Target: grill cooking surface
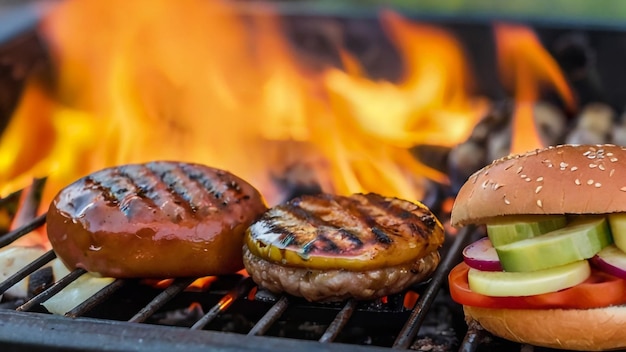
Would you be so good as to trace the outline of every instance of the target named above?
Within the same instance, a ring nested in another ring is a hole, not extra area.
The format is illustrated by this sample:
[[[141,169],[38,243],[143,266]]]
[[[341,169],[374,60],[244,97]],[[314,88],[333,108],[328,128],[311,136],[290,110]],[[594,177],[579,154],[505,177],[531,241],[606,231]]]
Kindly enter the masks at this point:
[[[368,350],[396,348],[405,349],[431,343],[429,332],[440,334],[438,312],[434,309],[442,286],[450,269],[459,259],[458,254],[464,243],[469,239],[471,229],[465,229],[456,236],[431,280],[411,289],[420,295],[414,309],[406,308],[405,293],[389,296],[382,300],[361,302],[350,300],[339,303],[311,303],[296,297],[274,295],[257,287],[250,278],[240,275],[218,276],[206,290],[196,291],[187,288],[196,278],[178,278],[163,288],[135,279],[118,279],[77,306],[63,316],[50,314],[41,304],[86,273],[83,269],[78,269],[61,278],[27,301],[5,301],[0,310],[0,340],[8,342],[12,345],[46,349],[55,348],[97,349],[103,348],[152,350],[156,348],[172,350],[211,346],[228,350],[251,349],[285,350],[294,348],[336,350]],[[56,258],[54,251],[49,251],[24,267],[0,284],[0,294]],[[0,237],[0,245],[5,246],[45,224],[45,214],[25,222],[22,226]],[[449,342],[432,341],[433,346],[454,348],[457,341],[454,331],[444,327]],[[466,339],[465,346],[472,350],[478,339]],[[418,332],[427,319],[434,321],[434,327],[425,325],[418,336]]]

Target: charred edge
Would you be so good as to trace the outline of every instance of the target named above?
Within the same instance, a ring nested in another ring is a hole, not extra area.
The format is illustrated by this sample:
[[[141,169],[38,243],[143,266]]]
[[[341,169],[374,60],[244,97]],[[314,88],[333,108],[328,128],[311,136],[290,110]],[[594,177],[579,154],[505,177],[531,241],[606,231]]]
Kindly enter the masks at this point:
[[[199,185],[204,189],[208,191],[206,192],[215,198],[216,204],[222,202],[223,194],[218,188],[220,184],[213,178],[209,174],[198,169],[198,168],[191,165],[187,165],[181,164],[180,167],[190,180],[197,183]]]
[[[315,214],[308,211],[298,206],[288,206],[283,209],[289,213],[293,216],[300,221],[308,223],[317,228],[322,226],[337,227],[325,221],[320,218]]]
[[[192,203],[191,195],[189,194],[188,190],[184,185],[184,180],[180,179],[173,173],[174,169],[169,169],[165,166],[170,166],[170,164],[154,163],[150,163],[146,165],[149,170],[161,180],[166,186],[169,193],[174,199],[174,203],[187,209],[190,214],[196,214],[197,206]]]
[[[370,228],[373,234],[375,235],[376,239],[379,243],[386,244],[391,244],[393,241],[388,235],[379,228],[375,226]]]
[[[393,216],[406,222],[413,233],[417,233],[422,238],[427,239],[434,230],[436,223],[434,215],[426,209],[416,206],[414,210],[410,211],[388,200],[376,195],[369,194],[365,197],[370,200],[372,204],[382,208]]]
[[[111,170],[108,172],[101,171],[88,176],[85,179],[85,184],[98,190],[103,196],[106,202],[113,206],[118,206],[129,191],[126,187],[120,187],[119,183],[115,181],[115,176]]]
[[[281,235],[280,243],[285,246],[294,245],[298,245],[298,237],[291,231],[283,227],[278,224],[279,219],[276,217],[272,217],[268,218],[263,218],[258,221],[264,221],[268,226],[268,230],[273,233],[277,233]]]
[[[350,197],[350,201],[357,206],[351,206],[350,209],[354,212],[352,209],[356,209],[359,213],[359,218],[363,220],[366,225],[370,230],[377,242],[383,244],[391,244],[393,241],[386,232],[381,229],[382,225],[377,222],[376,219],[369,215],[371,211],[368,209],[368,205],[382,208],[387,211],[389,207],[389,204],[384,205],[381,203],[385,203],[385,199],[376,194],[371,193],[365,194],[358,195],[367,201],[364,205],[358,200]]]
[[[248,194],[246,194],[241,186],[238,181],[236,177],[220,169],[216,174],[216,175],[220,181],[226,188],[224,192],[228,192],[229,197],[225,197],[224,202],[223,200],[224,205],[231,201],[235,203],[239,203],[243,200],[247,201],[252,197]]]
[[[363,243],[361,239],[355,234],[345,229],[341,228],[338,231],[346,238],[352,243],[354,244],[356,248],[359,248],[363,246]]]
[[[153,198],[154,196],[155,190],[144,184],[141,184],[138,173],[128,172],[130,171],[128,166],[122,166],[118,168],[119,176],[122,177],[128,181],[128,183],[132,184],[135,189],[136,195],[141,198],[143,202],[145,202],[147,206],[152,208],[156,208],[157,206]]]
[[[317,237],[318,241],[315,242],[322,244],[322,248],[323,252],[330,253],[341,253],[343,248],[335,243],[332,239],[328,238],[324,232],[318,231]]]
[[[412,233],[416,233],[421,237],[427,240],[432,233],[433,228],[428,228],[425,226],[420,226],[424,224],[420,223],[410,222],[407,224],[410,229]]]
[[[431,232],[432,232],[437,225],[437,223],[434,215],[429,213],[425,213],[420,216],[419,217],[423,224],[425,224]]]

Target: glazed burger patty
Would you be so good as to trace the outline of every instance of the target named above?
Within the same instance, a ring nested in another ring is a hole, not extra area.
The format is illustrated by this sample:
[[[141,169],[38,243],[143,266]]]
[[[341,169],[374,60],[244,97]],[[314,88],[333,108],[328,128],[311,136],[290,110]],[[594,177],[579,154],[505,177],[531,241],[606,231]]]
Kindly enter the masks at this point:
[[[257,221],[251,225],[246,234],[244,250],[244,265],[257,284],[275,292],[286,292],[312,301],[327,300],[339,300],[349,297],[360,299],[372,299],[401,291],[416,282],[423,280],[431,274],[439,263],[438,248],[443,244],[444,232],[440,223],[426,206],[395,198],[389,198],[370,193],[341,196],[325,194],[299,197],[270,209]]]
[[[235,272],[243,267],[241,251],[245,229],[267,209],[259,192],[247,182],[229,172],[197,164],[166,161],[156,161],[143,164],[132,164],[104,169],[82,178],[60,191],[51,204],[47,217],[48,237],[57,256],[70,268],[83,268],[91,272],[110,277],[156,277],[160,278],[225,274]]]

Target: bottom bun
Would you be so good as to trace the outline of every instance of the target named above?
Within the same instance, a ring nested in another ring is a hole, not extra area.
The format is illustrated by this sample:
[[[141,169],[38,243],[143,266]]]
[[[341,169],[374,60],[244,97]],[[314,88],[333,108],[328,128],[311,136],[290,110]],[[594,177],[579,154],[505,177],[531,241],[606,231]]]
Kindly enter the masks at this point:
[[[591,351],[617,349],[626,347],[626,335],[623,330],[626,325],[626,306],[618,306],[590,309],[498,309],[464,306],[465,315],[468,325],[472,320],[477,322],[486,330],[497,336],[513,341],[538,346],[570,350]]]

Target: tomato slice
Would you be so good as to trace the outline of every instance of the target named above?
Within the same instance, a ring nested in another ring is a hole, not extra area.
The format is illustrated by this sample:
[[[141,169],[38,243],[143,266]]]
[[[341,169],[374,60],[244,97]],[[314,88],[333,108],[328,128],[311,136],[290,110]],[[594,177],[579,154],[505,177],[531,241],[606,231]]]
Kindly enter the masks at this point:
[[[534,309],[566,308],[573,309],[583,309],[605,307],[611,305],[626,304],[626,280],[614,276],[596,269],[592,269],[591,276],[584,282],[576,286],[555,292],[547,293],[538,295],[518,297],[495,297],[487,296],[473,292],[469,288],[467,274],[470,268],[465,263],[461,263],[452,269],[448,277],[451,297],[459,304],[471,306],[491,308]]]

